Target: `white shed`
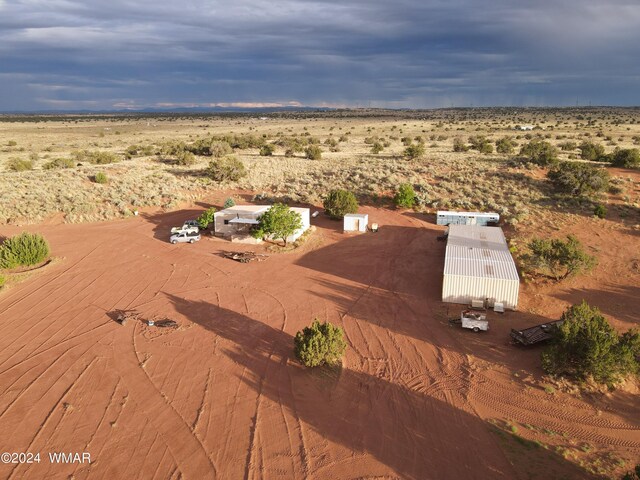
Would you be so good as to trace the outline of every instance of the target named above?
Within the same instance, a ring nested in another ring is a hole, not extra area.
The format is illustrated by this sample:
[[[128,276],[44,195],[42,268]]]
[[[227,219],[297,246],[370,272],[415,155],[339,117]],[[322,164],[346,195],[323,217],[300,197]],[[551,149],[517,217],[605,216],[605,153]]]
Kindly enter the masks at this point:
[[[366,232],[368,224],[368,214],[346,214],[344,217],[344,232]]]
[[[442,298],[443,302],[470,304],[472,300],[487,300],[489,306],[498,303],[503,303],[505,308],[515,310],[517,307],[520,281],[518,273],[501,228],[472,225],[450,225],[448,234],[444,269]]]

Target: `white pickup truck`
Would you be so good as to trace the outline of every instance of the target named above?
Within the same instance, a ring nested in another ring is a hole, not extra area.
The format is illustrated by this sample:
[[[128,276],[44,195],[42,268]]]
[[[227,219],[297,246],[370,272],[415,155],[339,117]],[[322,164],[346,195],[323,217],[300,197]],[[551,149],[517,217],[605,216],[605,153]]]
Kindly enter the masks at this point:
[[[171,228],[171,235],[176,234],[182,232],[192,232],[199,233],[200,229],[200,226],[196,220],[188,220],[180,227],[175,227]]]
[[[200,240],[201,238],[200,234],[196,230],[195,232],[191,231],[192,232],[186,231],[181,231],[170,236],[170,243],[174,244],[179,243],[193,243]]]

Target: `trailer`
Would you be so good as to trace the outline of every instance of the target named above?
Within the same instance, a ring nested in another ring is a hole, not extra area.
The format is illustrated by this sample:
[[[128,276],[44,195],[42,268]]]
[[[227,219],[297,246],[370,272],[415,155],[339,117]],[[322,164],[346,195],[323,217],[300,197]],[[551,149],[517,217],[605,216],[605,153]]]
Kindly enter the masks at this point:
[[[519,343],[526,346],[549,340],[549,339],[553,338],[554,331],[556,326],[560,326],[563,322],[562,320],[558,320],[538,325],[521,330],[511,329],[510,335],[514,343]]]
[[[483,226],[492,225],[497,225],[500,219],[500,215],[498,213],[490,212],[466,212],[444,211],[437,211],[437,225],[478,225]]]
[[[486,313],[482,311],[470,309],[462,311],[459,318],[448,320],[452,324],[459,324],[463,328],[471,329],[475,332],[484,331],[489,331],[489,324],[486,318]]]

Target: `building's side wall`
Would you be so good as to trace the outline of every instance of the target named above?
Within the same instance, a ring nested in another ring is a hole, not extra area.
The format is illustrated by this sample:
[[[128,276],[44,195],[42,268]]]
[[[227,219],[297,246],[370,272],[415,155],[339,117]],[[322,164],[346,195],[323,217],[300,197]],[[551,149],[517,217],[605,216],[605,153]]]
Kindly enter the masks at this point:
[[[226,220],[230,220],[237,217],[237,213],[227,213],[219,212],[214,214],[215,234],[223,236],[230,236],[236,232],[236,227],[232,224],[225,224],[224,221]]]
[[[513,310],[517,309],[519,286],[519,281],[513,280],[497,279],[445,274],[443,280],[442,301],[451,303],[470,304],[472,299],[489,299],[491,304],[495,302],[504,303],[505,308]]]
[[[498,221],[497,219],[493,219],[488,216],[480,216],[460,214],[461,215],[449,215],[437,216],[437,225],[476,225],[485,226],[489,223]]]
[[[357,231],[362,232],[366,232],[368,223],[368,215],[363,218],[359,217],[344,217],[344,223],[343,227],[344,231],[355,232]]]
[[[355,229],[355,219],[351,217],[344,217],[343,224],[343,230],[346,231],[354,231]]]
[[[287,242],[292,242],[298,239],[310,226],[310,211],[311,210],[307,209],[303,211],[296,211],[301,215],[302,223],[302,228],[298,230],[292,235],[287,238]]]
[[[368,219],[368,215],[361,219],[360,220],[359,231],[361,232],[365,232],[367,231]]]
[[[470,217],[463,215],[446,215],[442,216],[437,216],[437,225],[465,225],[472,224]]]

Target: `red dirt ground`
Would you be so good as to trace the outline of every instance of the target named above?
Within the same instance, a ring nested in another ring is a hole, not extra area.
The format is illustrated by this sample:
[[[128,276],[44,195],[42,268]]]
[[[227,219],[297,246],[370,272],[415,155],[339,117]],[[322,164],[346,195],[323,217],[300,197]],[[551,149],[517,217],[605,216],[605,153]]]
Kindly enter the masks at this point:
[[[352,479],[361,478],[456,479],[591,478],[551,449],[540,448],[524,465],[514,461],[513,447],[493,425],[513,425],[534,439],[550,431],[569,446],[585,445],[626,458],[640,457],[640,406],[636,395],[623,390],[594,401],[559,392],[550,395],[540,386],[539,350],[522,350],[508,344],[508,329],[552,318],[585,289],[597,288],[600,269],[583,284],[572,284],[551,294],[545,287],[525,286],[522,297],[523,311],[492,318],[492,330],[483,335],[448,327],[447,317],[456,315],[460,307],[439,302],[445,244],[435,241],[441,231],[422,216],[364,208],[381,227],[379,234],[345,235],[339,231],[340,224],[320,217],[311,221],[318,227],[304,246],[290,253],[273,255],[264,262],[241,264],[218,256],[221,250],[257,249],[207,237],[193,245],[170,245],[165,238],[169,227],[195,215],[191,210],[99,224],[30,226],[46,236],[58,261],[0,294],[0,452],[42,452],[41,464],[0,466],[1,478],[191,479],[280,478]],[[341,371],[304,371],[292,357],[293,334],[316,318],[343,325],[349,346]],[[637,271],[624,277],[620,272],[606,285],[620,297],[595,294],[603,311],[621,324],[638,324],[624,304],[640,312]],[[142,319],[166,317],[179,323],[178,329],[159,329],[131,319],[125,326],[114,321],[117,310],[136,311]],[[49,464],[46,452],[90,452],[92,464]],[[637,256],[638,237],[616,229],[618,247]],[[626,268],[615,252],[605,253],[604,266],[609,271]],[[22,229],[3,226],[0,234],[11,235]]]

